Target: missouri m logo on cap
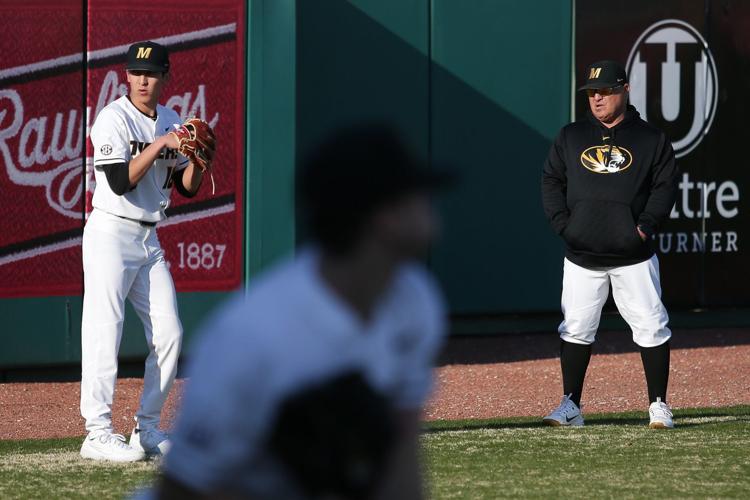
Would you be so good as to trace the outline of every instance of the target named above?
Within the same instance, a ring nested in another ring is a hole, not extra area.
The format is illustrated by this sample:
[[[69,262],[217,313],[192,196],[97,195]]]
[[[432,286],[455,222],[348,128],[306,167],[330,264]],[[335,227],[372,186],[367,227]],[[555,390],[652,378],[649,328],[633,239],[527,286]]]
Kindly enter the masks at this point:
[[[591,68],[590,70],[589,79],[594,79],[599,78],[602,69],[603,68],[600,67],[596,68]]]
[[[169,71],[169,60],[167,48],[155,42],[147,41],[142,42],[138,42],[129,46],[127,54],[126,70],[139,70],[164,73]]]
[[[136,56],[137,59],[148,59],[150,56],[152,49],[151,47],[138,47],[137,53]]]

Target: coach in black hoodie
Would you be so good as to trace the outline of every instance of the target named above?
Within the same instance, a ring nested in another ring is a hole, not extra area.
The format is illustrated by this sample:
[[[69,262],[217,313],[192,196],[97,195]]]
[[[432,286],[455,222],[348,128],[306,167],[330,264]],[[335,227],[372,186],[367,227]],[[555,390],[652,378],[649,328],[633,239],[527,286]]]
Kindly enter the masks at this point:
[[[583,383],[602,309],[611,286],[618,309],[633,331],[633,339],[640,347],[646,375],[650,402],[650,427],[670,429],[673,425],[666,398],[669,363],[669,338],[668,317],[660,297],[658,262],[652,246],[652,238],[673,207],[677,188],[677,170],[671,143],[664,133],[642,120],[637,110],[628,103],[629,89],[626,73],[620,64],[613,61],[599,61],[589,66],[586,83],[580,90],[587,91],[590,110],[586,118],[565,126],[559,134],[545,162],[542,181],[542,196],[545,213],[554,231],[562,237],[566,245],[562,305],[565,318],[560,327],[564,396],[560,406],[543,420],[550,425],[584,425],[579,406]]]

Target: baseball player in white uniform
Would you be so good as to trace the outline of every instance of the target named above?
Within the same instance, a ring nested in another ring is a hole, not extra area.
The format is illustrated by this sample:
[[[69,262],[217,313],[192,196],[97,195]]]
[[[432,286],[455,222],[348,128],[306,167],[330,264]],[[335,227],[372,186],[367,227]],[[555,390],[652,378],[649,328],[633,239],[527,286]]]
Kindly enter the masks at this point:
[[[85,225],[82,247],[85,291],[83,304],[81,410],[88,433],[81,448],[81,456],[97,460],[132,461],[143,459],[146,454],[165,453],[170,441],[159,429],[160,413],[175,376],[183,331],[178,314],[175,288],[156,231],[157,223],[165,219],[172,186],[187,197],[194,196],[201,184],[202,172],[177,152],[177,139],[168,133],[181,123],[177,112],[158,104],[161,91],[168,80],[169,62],[166,48],[153,42],[141,42],[129,47],[126,70],[130,93],[107,105],[97,117],[91,130],[96,186],[93,198],[93,210]],[[111,410],[118,366],[117,358],[121,338],[126,298],[130,300],[143,324],[150,353],[146,359],[143,393],[135,418],[136,424],[128,445],[122,435],[114,434],[111,418]]]
[[[220,494],[230,497],[277,499],[315,498],[329,493],[338,498],[421,498],[421,483],[418,458],[419,416],[430,389],[432,365],[444,339],[445,312],[439,291],[425,269],[415,259],[424,254],[435,233],[435,221],[427,192],[445,177],[414,162],[392,132],[377,126],[365,126],[343,133],[321,147],[298,175],[298,204],[312,240],[292,259],[282,262],[257,279],[246,296],[236,296],[208,320],[190,357],[189,382],[173,437],[173,447],[165,459],[163,476],[149,498],[202,498]],[[287,427],[278,430],[280,416],[301,391],[303,401],[306,389],[349,373],[361,374],[368,388],[346,397],[323,401],[299,419],[302,428],[296,452],[275,448],[273,435],[295,432]],[[379,472],[356,493],[346,489],[348,465],[359,463],[354,478],[368,477],[367,461],[355,460],[338,450],[351,442],[370,438],[370,446],[391,442]],[[338,440],[336,436],[378,413],[376,407],[351,418],[365,404],[356,402],[370,389],[385,401],[387,418],[379,418]],[[333,428],[318,448],[312,442],[321,419],[330,423]],[[378,422],[393,417],[393,441],[379,437]],[[341,463],[327,472],[326,463]]]

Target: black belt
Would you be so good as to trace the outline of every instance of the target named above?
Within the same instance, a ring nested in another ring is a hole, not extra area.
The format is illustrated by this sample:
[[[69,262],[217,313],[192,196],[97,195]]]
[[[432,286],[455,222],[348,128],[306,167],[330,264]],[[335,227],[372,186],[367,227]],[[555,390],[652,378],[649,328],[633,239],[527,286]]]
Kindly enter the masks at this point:
[[[122,216],[116,215],[119,218],[138,223],[139,224],[146,227],[155,227],[157,223],[156,222],[144,221],[130,218]]]

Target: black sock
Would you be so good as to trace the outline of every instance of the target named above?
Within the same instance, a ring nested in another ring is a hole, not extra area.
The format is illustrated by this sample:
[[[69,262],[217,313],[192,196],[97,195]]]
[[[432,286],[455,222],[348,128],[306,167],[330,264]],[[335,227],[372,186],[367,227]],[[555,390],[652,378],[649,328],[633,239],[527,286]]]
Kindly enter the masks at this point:
[[[584,345],[561,341],[560,354],[564,394],[567,395],[572,394],[571,399],[579,408],[586,371],[590,360],[592,347],[591,345]]]
[[[666,396],[669,374],[670,352],[670,345],[669,341],[659,346],[647,348],[641,347],[640,351],[644,369],[648,390],[649,399],[650,403],[656,402],[657,396],[661,401],[666,403]]]

